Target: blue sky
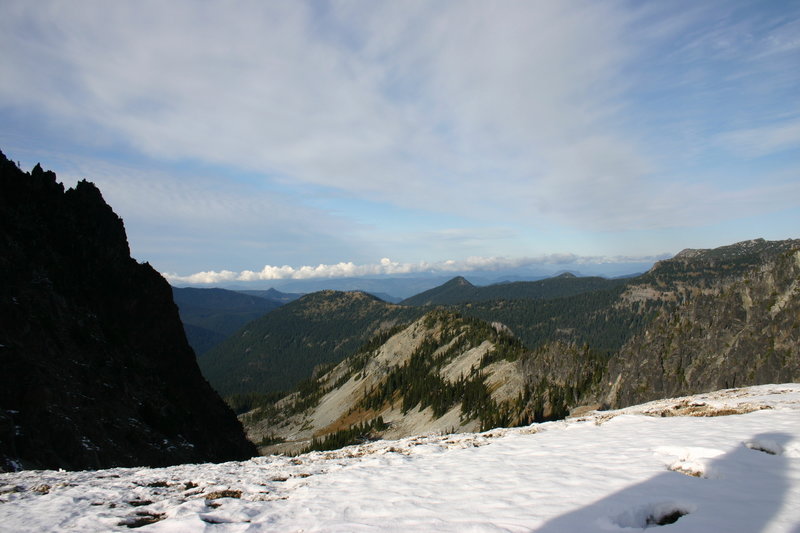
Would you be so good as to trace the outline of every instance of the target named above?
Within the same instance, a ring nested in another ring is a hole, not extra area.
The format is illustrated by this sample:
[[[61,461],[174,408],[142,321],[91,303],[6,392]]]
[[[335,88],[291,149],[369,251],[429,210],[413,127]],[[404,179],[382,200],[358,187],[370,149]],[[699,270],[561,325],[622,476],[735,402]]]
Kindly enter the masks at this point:
[[[96,183],[125,223],[134,257],[152,264],[174,282],[222,282],[354,275],[495,270],[536,265],[647,262],[687,247],[713,247],[753,238],[782,239],[800,237],[800,2],[588,2],[420,1],[244,2],[6,2],[0,6],[0,149],[27,169],[40,162],[68,185],[84,177]]]

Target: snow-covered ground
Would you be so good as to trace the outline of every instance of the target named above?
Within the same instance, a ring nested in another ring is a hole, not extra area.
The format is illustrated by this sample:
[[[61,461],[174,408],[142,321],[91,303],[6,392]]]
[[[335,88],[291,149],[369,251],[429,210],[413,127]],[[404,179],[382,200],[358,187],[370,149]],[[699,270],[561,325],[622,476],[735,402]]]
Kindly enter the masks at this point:
[[[0,475],[0,531],[106,531],[138,526],[147,531],[305,531],[369,532],[388,531],[519,531],[562,532],[627,531],[659,527],[658,522],[677,521],[662,527],[670,532],[800,532],[800,383],[738,389],[652,403],[617,411],[597,413],[576,419],[484,433],[418,437],[385,441],[296,457],[262,457],[243,462],[77,472],[30,471]]]

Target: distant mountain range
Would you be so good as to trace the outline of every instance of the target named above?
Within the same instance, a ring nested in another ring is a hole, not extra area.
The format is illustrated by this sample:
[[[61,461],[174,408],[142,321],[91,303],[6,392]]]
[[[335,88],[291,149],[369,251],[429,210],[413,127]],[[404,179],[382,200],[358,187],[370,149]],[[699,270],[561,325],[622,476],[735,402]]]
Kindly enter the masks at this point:
[[[557,276],[537,281],[521,281],[500,283],[482,287],[476,287],[463,277],[457,277],[438,287],[429,290],[402,301],[403,305],[419,306],[424,305],[452,305],[473,302],[484,302],[494,300],[536,300],[565,297],[602,289],[606,289],[624,284],[625,280],[611,280],[599,277],[578,277],[571,273],[563,273]]]
[[[603,277],[611,279],[622,277],[630,277],[646,271],[653,265],[653,261],[637,261],[593,264],[591,263],[555,265],[540,265],[491,271],[476,271],[454,272],[446,274],[435,272],[373,277],[311,279],[294,279],[228,284],[220,287],[230,290],[249,293],[253,287],[273,288],[283,292],[307,294],[324,290],[351,291],[360,291],[375,295],[387,302],[395,303],[441,285],[455,277],[464,277],[477,286],[485,286],[518,281],[536,281],[557,276],[563,273],[571,273],[579,277]]]
[[[272,312],[247,326],[249,340],[243,341],[244,330],[217,346],[208,359],[200,363],[203,369],[213,361],[220,372],[208,377],[222,394],[257,392],[262,393],[284,390],[311,375],[313,367],[302,367],[297,361],[304,358],[317,364],[321,362],[338,362],[350,349],[393,324],[420,317],[432,306],[448,306],[454,311],[490,322],[502,322],[531,349],[553,342],[591,345],[597,351],[613,353],[671,303],[670,299],[649,297],[630,299],[629,294],[659,294],[675,290],[690,280],[695,284],[709,283],[716,279],[738,274],[763,262],[765,258],[795,245],[796,241],[769,241],[758,240],[704,252],[686,261],[695,252],[683,251],[673,259],[659,262],[647,273],[633,278],[611,279],[575,276],[569,273],[539,281],[503,283],[478,288],[462,277],[453,278],[440,286],[405,300],[400,307],[373,298],[354,298],[352,293],[325,291],[308,295]],[[293,378],[289,380],[260,379],[260,373],[281,374],[272,364],[281,365],[284,358],[277,356],[287,350],[302,355],[292,356]],[[224,362],[234,359],[248,366],[248,385],[235,386],[229,375],[237,365]],[[338,313],[316,313],[314,307],[344,309],[353,317]],[[304,324],[307,316],[314,316],[314,326]],[[220,384],[218,375],[227,375],[225,386]],[[293,332],[308,339],[302,342]],[[333,356],[330,345],[338,346]],[[281,390],[268,383],[280,383]],[[365,323],[373,326],[363,330]],[[332,328],[328,322],[339,324]],[[350,303],[343,307],[343,299]]]
[[[563,275],[547,280],[476,287],[460,277],[408,300],[398,307],[358,293],[327,292],[310,295],[272,312],[251,325],[259,328],[240,332],[235,349],[223,342],[214,353],[215,374],[206,374],[221,393],[269,393],[290,381],[269,380],[291,361],[293,376],[307,378],[294,393],[273,405],[251,394],[248,401],[238,397],[238,410],[256,409],[243,417],[251,439],[265,443],[265,450],[294,450],[307,446],[324,447],[367,436],[398,436],[413,427],[415,432],[449,429],[471,429],[562,417],[580,407],[617,407],[654,399],[727,387],[800,380],[800,240],[766,241],[760,239],[709,250],[686,250],[634,278],[614,280]],[[415,423],[402,421],[414,412]],[[317,366],[324,359],[330,366]]]
[[[254,296],[283,304],[285,304],[295,300],[303,296],[303,293],[288,293],[279,291],[273,288],[266,290],[238,290],[237,292],[242,294]]]
[[[306,294],[328,290],[334,290],[344,292],[359,291],[375,295],[386,301],[395,303],[405,298],[440,285],[454,276],[431,275],[421,276],[393,276],[346,278],[291,280],[278,280],[270,281],[268,287],[284,292]],[[251,293],[253,283],[245,284],[231,284],[223,288],[240,292]],[[485,284],[492,283],[488,279]]]
[[[626,281],[592,277],[578,277],[568,272],[555,277],[537,281],[504,283],[478,288],[462,277],[456,277],[440,286],[405,300],[398,306],[361,292],[323,291],[304,296],[245,325],[239,331],[205,351],[198,352],[200,365],[208,379],[222,395],[287,391],[311,375],[314,365],[322,363],[337,363],[351,351],[377,334],[400,322],[413,320],[425,314],[431,306],[455,305],[454,310],[492,321],[491,314],[503,315],[496,307],[513,309],[512,314],[523,319],[530,314],[551,317],[560,312],[567,321],[580,320],[576,307],[585,308],[587,300],[601,306]],[[542,326],[552,326],[553,320],[540,320],[531,326],[531,333],[511,317],[507,317],[526,341],[539,334]],[[244,312],[229,317],[225,309],[218,308],[212,315],[215,320],[227,323],[242,319]],[[591,291],[594,297],[573,303],[564,298],[578,296]],[[191,341],[197,319],[187,325],[187,334]],[[317,309],[337,309],[336,313],[317,313]],[[231,301],[238,301],[236,294],[229,290]],[[237,384],[235,376],[240,376],[247,382]],[[190,289],[179,289],[175,298],[181,298],[181,292]],[[587,328],[586,335],[593,334],[593,329]],[[285,366],[291,366],[293,370],[287,372]],[[201,308],[203,317],[208,312]]]
[[[173,287],[174,298],[178,305],[188,340],[199,357],[228,338],[244,325],[277,308],[300,298],[302,293],[285,293],[272,288],[265,290],[235,290],[216,288]],[[472,283],[462,276],[445,280],[442,284],[405,299],[399,298],[380,292],[363,291],[387,303],[398,303],[411,306],[436,305],[451,305],[472,302],[484,302],[493,300],[542,299],[566,296],[619,285],[622,278],[580,277],[568,271],[549,278],[543,278],[537,281],[513,281],[506,279],[500,282],[479,286]],[[343,286],[368,286],[373,283],[383,286],[391,285],[395,281],[406,287],[417,285],[428,287],[434,278],[420,279],[416,281],[403,278],[374,280],[360,278],[351,280],[340,280]]]

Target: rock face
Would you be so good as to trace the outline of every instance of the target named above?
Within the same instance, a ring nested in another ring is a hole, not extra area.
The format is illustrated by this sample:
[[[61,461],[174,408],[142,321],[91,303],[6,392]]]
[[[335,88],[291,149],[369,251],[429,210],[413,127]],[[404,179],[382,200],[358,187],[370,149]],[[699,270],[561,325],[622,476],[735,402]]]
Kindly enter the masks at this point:
[[[632,338],[610,362],[609,375],[612,385],[607,400],[610,405],[622,406],[673,396],[758,384],[789,382],[800,379],[800,241],[787,241],[782,248],[756,258],[748,268],[728,276],[719,276],[690,284],[683,284],[674,288],[675,306],[663,309],[644,331]],[[674,261],[688,270],[699,271],[697,266],[686,266],[687,261],[703,259],[699,251],[684,251]],[[746,245],[764,245],[766,241],[749,241]]]
[[[122,220],[112,211],[94,185],[83,180],[67,192],[51,172],[45,172],[37,165],[30,174],[24,173],[0,153],[0,380],[0,469],[39,468],[79,469],[247,459],[255,454],[237,419],[201,375],[182,328],[168,283],[148,264],[140,264],[131,258]]]

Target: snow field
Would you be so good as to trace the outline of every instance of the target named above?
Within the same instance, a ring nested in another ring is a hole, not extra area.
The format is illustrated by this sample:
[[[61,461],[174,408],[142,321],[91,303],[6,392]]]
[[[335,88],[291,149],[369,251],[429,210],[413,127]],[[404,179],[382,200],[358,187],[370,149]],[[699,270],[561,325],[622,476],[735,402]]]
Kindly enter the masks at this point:
[[[144,531],[176,532],[195,531],[279,531],[372,532],[385,531],[624,532],[663,527],[665,532],[773,532],[800,533],[800,384],[762,386],[661,401],[612,412],[599,413],[576,419],[484,433],[413,437],[396,441],[381,441],[331,452],[313,453],[298,457],[262,457],[243,462],[180,466],[158,469],[115,469],[91,472],[30,471],[0,475],[0,531],[127,531],[130,524]],[[715,417],[703,415],[753,410],[749,413]],[[661,416],[689,412],[696,416]]]

